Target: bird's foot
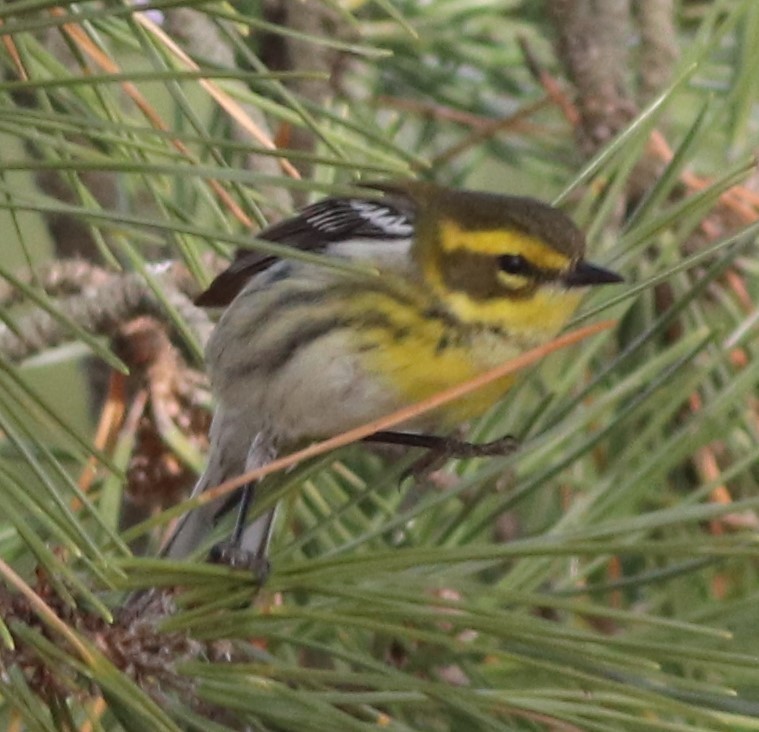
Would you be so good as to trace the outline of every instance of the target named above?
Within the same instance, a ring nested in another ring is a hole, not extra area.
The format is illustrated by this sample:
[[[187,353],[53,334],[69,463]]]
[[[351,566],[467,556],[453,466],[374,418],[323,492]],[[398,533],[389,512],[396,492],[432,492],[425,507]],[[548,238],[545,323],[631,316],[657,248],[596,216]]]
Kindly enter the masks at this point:
[[[222,564],[234,569],[246,569],[251,572],[258,585],[264,585],[270,573],[271,567],[269,560],[242,548],[234,542],[222,542],[212,547],[209,553],[209,562],[216,564]]]

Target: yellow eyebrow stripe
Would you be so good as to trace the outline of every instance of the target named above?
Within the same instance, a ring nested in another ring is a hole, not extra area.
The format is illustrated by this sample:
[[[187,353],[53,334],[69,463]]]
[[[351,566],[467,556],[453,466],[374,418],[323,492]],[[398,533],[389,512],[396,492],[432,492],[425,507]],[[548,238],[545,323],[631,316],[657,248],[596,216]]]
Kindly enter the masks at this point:
[[[549,270],[563,270],[569,263],[569,258],[563,254],[548,246],[539,239],[516,231],[497,229],[475,231],[463,229],[454,221],[444,218],[439,225],[440,246],[443,251],[450,253],[460,250],[491,256],[510,254],[522,256],[537,268]]]

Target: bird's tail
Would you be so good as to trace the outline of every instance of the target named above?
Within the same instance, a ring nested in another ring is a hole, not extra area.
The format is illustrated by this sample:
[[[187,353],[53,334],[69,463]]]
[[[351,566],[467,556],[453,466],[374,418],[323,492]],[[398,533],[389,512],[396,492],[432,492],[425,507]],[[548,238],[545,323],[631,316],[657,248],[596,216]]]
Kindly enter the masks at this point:
[[[210,447],[207,466],[193,489],[192,497],[196,497],[210,488],[270,461],[273,457],[273,448],[263,433],[250,429],[249,418],[245,415],[219,407],[214,415],[210,431]],[[161,549],[161,556],[174,559],[182,559],[191,554],[208,539],[219,517],[239,503],[242,488],[236,494],[224,496],[190,510],[181,520],[172,534]],[[274,509],[259,517],[244,531],[240,548],[263,558],[267,550]]]
[[[256,426],[252,426],[245,415],[219,407],[214,415],[210,431],[210,449],[206,468],[193,489],[192,498],[199,495],[228,479],[241,475],[244,471],[259,467],[273,459],[273,448]],[[242,494],[242,487],[235,494],[224,496],[190,510],[181,520],[160,551],[160,556],[175,559],[184,559],[209,542],[218,517],[239,505]],[[254,558],[265,560],[274,517],[275,509],[271,509],[245,528],[241,537],[240,548],[250,553]],[[139,613],[149,606],[156,595],[155,590],[140,590],[132,593],[126,600],[124,607],[133,613]]]

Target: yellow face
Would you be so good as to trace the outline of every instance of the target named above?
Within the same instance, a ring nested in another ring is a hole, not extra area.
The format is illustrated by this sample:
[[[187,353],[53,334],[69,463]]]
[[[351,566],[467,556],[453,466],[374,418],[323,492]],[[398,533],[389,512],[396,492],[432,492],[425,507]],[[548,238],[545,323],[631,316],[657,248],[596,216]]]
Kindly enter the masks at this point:
[[[462,193],[433,196],[418,212],[412,256],[417,276],[412,282],[400,282],[404,296],[368,291],[362,295],[362,308],[368,315],[360,332],[362,340],[356,345],[369,371],[383,376],[405,403],[416,401],[463,382],[553,337],[564,325],[579,304],[584,286],[619,281],[619,276],[583,261],[584,237],[565,213],[535,200]],[[512,386],[511,375],[430,415],[428,425],[451,425],[483,412]]]
[[[581,259],[579,251],[574,259],[537,238],[513,229],[466,230],[450,219],[442,219],[438,224],[437,247],[422,254],[422,266],[426,282],[460,321],[500,326],[512,336],[520,336],[531,342],[539,342],[558,332],[575,310],[583,294],[567,278]]]

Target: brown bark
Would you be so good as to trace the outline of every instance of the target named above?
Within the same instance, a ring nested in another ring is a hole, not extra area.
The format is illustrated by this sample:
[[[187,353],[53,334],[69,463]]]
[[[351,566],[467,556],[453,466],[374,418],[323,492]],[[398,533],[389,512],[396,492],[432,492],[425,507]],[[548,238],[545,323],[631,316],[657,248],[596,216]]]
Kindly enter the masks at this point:
[[[547,7],[556,32],[557,53],[577,91],[576,104],[581,117],[576,133],[582,150],[588,157],[615,136],[635,115],[636,107],[629,89],[629,47],[631,39],[629,0],[547,0]]]
[[[654,97],[665,88],[672,78],[672,71],[678,58],[677,35],[675,25],[675,13],[674,0],[640,0],[635,5],[641,40],[638,65],[640,78],[639,97],[644,102]]]

